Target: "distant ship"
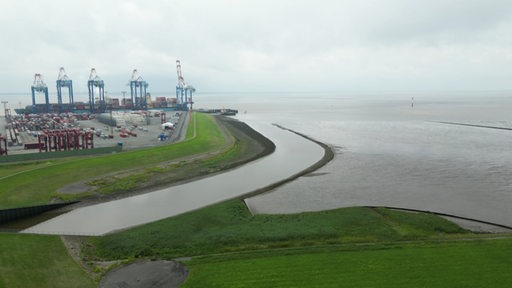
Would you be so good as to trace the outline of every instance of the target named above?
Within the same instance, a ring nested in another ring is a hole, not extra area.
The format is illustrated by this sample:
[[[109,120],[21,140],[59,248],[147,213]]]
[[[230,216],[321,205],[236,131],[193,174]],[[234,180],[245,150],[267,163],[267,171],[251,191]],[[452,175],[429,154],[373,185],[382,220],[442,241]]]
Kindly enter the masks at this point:
[[[221,111],[221,115],[231,116],[235,116],[238,112],[238,110],[230,109],[222,109]]]
[[[229,116],[235,116],[238,112],[238,110],[234,109],[200,109],[196,110],[196,111],[204,113],[217,114]]]

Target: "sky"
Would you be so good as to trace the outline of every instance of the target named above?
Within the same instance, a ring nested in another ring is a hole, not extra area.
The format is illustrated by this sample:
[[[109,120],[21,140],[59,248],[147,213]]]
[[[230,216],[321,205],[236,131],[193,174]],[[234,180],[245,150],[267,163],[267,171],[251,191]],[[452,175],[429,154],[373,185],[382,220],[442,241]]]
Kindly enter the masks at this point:
[[[331,0],[239,0],[150,0],[85,0],[63,1],[1,0],[0,21],[2,40],[0,48],[0,93],[29,93],[35,73],[42,73],[51,94],[56,94],[55,82],[62,66],[73,81],[75,93],[86,92],[90,69],[94,68],[105,83],[105,90],[115,95],[129,89],[127,85],[134,68],[149,83],[148,92],[173,94],[177,83],[176,60],[180,60],[185,81],[196,88],[197,92],[364,91],[512,90],[512,6],[510,0]]]

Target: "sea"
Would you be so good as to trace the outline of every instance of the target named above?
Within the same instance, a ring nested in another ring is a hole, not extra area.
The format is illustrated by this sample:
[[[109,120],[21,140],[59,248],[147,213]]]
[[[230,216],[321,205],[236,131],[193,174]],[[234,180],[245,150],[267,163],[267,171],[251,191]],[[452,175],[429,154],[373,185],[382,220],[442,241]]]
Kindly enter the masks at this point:
[[[236,117],[242,121],[264,121],[278,124],[304,134],[329,145],[337,152],[335,158],[323,168],[269,192],[246,200],[254,213],[295,213],[353,206],[384,206],[420,210],[453,215],[512,227],[512,91],[497,91],[477,92],[463,91],[459,92],[313,93],[221,93],[199,94],[195,97],[196,107],[212,107],[238,109],[239,113]]]
[[[389,92],[332,92],[212,93],[195,93],[194,98],[194,109],[206,108],[236,109],[240,112],[235,117],[248,123],[275,123],[306,135],[331,146],[337,154],[333,160],[318,170],[261,195],[245,200],[253,213],[296,213],[354,206],[382,206],[412,209],[441,213],[484,221],[512,227],[512,91],[467,91]],[[18,98],[8,102],[17,103]]]

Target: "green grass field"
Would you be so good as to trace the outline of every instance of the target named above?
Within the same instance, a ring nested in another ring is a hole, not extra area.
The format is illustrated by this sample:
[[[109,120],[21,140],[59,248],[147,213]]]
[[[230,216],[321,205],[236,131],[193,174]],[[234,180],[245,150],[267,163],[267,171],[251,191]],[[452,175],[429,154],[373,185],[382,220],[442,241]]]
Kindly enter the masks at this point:
[[[232,200],[195,211],[124,231],[119,233],[91,239],[92,247],[88,252],[89,257],[109,260],[145,257],[170,259],[180,257],[276,248],[313,246],[349,243],[370,243],[424,239],[447,239],[469,233],[454,224],[435,215],[356,207],[312,213],[304,213],[288,215],[251,215],[241,200]]]
[[[185,287],[508,287],[512,282],[512,238],[500,239],[488,239],[489,235],[473,234],[440,217],[430,214],[358,207],[337,209],[328,211],[287,215],[250,215],[242,201],[233,200],[178,216],[103,237],[92,238],[86,252],[88,260],[134,259],[138,258],[163,259],[192,256],[192,260],[184,262],[191,271]]]
[[[22,288],[29,287],[49,287],[53,288],[60,287],[66,288],[73,287],[96,287],[95,283],[86,273],[69,255],[62,242],[58,236],[48,236],[0,233],[0,287],[11,288],[18,287]]]
[[[304,250],[275,251],[271,255],[246,253],[193,259],[185,264],[190,270],[189,278],[182,287],[320,287],[324,288],[331,287],[442,287],[512,287],[512,239],[495,239],[493,240],[461,241],[455,242],[394,244],[387,246],[379,245],[375,247],[370,245],[344,247],[335,246]]]

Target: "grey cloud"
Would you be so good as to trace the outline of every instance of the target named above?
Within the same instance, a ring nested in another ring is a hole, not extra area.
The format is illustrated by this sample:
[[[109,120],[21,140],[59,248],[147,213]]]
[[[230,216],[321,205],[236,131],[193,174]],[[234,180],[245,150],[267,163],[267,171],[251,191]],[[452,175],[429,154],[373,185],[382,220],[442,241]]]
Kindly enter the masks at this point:
[[[185,77],[194,83],[198,91],[261,90],[294,90],[323,88],[329,90],[372,89],[485,89],[498,87],[512,90],[512,84],[502,76],[512,74],[512,55],[510,51],[512,24],[512,5],[507,1],[450,0],[446,1],[367,0],[267,1],[246,0],[188,1],[61,1],[36,1],[20,0],[10,2],[0,13],[0,22],[3,38],[8,39],[2,46],[0,76],[7,84],[0,87],[0,92],[27,92],[34,73],[43,73],[49,83],[54,83],[59,67],[64,66],[71,76],[80,81],[86,81],[90,68],[95,67],[113,91],[122,90],[133,68],[138,68],[149,83],[152,91],[171,91],[175,75],[175,59],[182,60]]]

